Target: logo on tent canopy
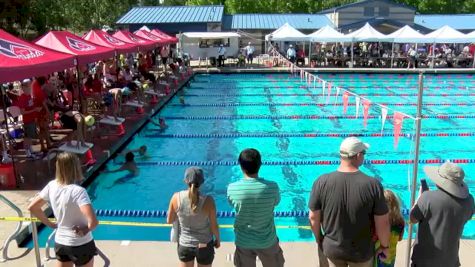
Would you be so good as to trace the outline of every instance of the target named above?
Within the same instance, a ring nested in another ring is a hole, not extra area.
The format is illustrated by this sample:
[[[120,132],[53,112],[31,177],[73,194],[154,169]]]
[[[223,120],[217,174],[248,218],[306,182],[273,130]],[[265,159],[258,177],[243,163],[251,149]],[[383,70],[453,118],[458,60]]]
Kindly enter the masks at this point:
[[[70,47],[76,50],[81,51],[88,51],[95,50],[96,48],[95,46],[91,45],[88,44],[79,40],[67,37],[66,38],[66,39]]]
[[[146,42],[145,41],[138,38],[137,38],[131,34],[129,34],[129,38],[135,42],[142,43]]]
[[[44,52],[41,51],[29,46],[13,42],[3,39],[0,38],[0,54],[2,54],[8,57],[13,58],[21,59],[25,60],[39,57],[44,55]]]
[[[106,34],[104,34],[103,37],[109,42],[116,45],[125,45],[125,43],[113,37]]]

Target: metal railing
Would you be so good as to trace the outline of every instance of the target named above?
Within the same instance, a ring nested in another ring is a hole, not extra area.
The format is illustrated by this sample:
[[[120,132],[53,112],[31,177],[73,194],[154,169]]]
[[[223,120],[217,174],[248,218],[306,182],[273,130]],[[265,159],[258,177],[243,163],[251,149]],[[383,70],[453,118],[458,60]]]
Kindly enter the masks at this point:
[[[15,239],[21,230],[23,223],[24,222],[20,221],[17,226],[15,230],[5,241],[3,245],[2,254],[1,259],[0,257],[0,262],[5,262],[9,260],[16,259],[14,258],[10,258],[8,255],[8,249],[11,242],[11,241],[15,240]],[[23,214],[21,210],[13,203],[5,197],[4,196],[0,194],[0,200],[10,207],[16,212],[19,217],[23,217]]]

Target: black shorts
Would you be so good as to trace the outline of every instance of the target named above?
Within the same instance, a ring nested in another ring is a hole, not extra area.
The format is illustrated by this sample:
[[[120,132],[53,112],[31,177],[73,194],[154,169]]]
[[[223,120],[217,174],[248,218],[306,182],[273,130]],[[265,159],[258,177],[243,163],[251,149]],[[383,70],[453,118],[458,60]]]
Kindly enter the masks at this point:
[[[55,244],[55,252],[57,260],[61,262],[73,262],[77,266],[81,266],[87,264],[97,253],[96,246],[93,240],[83,245],[77,246],[68,246],[59,244]]]
[[[168,64],[167,63],[168,58],[166,57],[162,57],[161,60],[162,64],[164,65]]]
[[[195,257],[198,264],[203,265],[211,265],[214,259],[214,253],[215,255],[214,247],[214,243],[215,242],[211,241],[207,244],[207,246],[203,248],[185,247],[180,245],[179,244],[177,249],[178,253],[179,260],[183,262],[189,262],[194,261]]]

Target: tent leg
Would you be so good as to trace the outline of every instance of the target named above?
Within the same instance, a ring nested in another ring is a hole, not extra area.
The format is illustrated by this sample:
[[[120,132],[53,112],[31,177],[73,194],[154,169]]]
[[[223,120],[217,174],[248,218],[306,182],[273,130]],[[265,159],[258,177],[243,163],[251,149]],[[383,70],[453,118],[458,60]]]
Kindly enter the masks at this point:
[[[391,68],[393,68],[394,60],[394,41],[392,44],[391,59]]]
[[[353,68],[354,52],[353,51],[353,41],[351,44],[351,57],[350,68]]]

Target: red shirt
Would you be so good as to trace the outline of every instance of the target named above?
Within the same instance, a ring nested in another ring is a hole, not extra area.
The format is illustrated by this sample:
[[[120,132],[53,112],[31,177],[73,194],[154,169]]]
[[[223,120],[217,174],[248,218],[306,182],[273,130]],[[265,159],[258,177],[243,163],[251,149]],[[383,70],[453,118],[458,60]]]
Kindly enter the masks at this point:
[[[21,109],[26,110],[24,111],[29,111],[35,108],[33,100],[31,96],[26,94],[22,94],[18,99],[16,105]],[[22,115],[23,119],[23,122],[26,124],[34,122],[36,117],[36,111],[32,113]]]
[[[35,107],[39,107],[43,108],[43,104],[46,100],[46,96],[40,85],[37,80],[34,80],[32,83],[32,94],[34,105]],[[45,115],[46,111],[45,109],[42,109],[39,113],[38,115]]]

